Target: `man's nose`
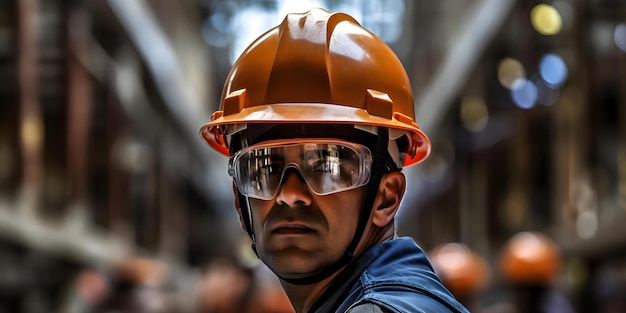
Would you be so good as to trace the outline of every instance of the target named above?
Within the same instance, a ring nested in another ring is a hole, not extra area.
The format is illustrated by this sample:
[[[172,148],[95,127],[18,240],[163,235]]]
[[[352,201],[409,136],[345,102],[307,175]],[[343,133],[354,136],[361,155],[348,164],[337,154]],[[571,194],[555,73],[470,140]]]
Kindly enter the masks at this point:
[[[303,206],[310,206],[312,201],[311,191],[302,175],[295,169],[287,169],[278,193],[276,200],[277,204],[282,205],[287,205],[291,207],[294,207],[298,205]]]

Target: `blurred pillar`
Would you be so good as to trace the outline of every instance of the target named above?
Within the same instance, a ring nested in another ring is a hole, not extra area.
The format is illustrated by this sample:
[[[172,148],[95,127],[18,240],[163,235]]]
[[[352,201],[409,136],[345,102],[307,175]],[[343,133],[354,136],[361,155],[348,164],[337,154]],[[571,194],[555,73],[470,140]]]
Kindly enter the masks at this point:
[[[70,203],[83,203],[87,196],[87,157],[90,122],[92,80],[86,68],[89,61],[89,54],[90,23],[89,16],[84,9],[76,8],[70,12],[68,27],[68,42],[70,54],[68,62],[68,90],[69,99],[68,108],[67,143],[67,154],[69,182],[69,191]]]
[[[43,124],[39,102],[38,65],[38,11],[39,4],[37,0],[18,0],[18,32],[19,36],[18,55],[18,69],[20,96],[20,142],[23,162],[22,175],[22,182],[26,189],[38,189],[41,181],[42,163],[41,153],[43,145]]]
[[[574,23],[569,31],[563,36],[560,50],[570,56],[570,80],[562,90],[560,99],[556,104],[553,111],[555,124],[555,141],[553,147],[553,176],[555,177],[554,202],[556,229],[560,229],[561,246],[575,246],[579,238],[576,226],[578,215],[588,209],[579,205],[578,200],[581,190],[581,182],[584,178],[586,171],[584,164],[585,158],[588,154],[588,136],[590,127],[589,123],[588,112],[590,97],[589,67],[593,65],[589,62],[587,29],[590,25],[589,18],[590,7],[588,1],[572,1]],[[580,289],[573,291],[574,304],[578,312],[591,312],[595,309],[593,285],[588,281],[581,284]],[[585,265],[589,272],[588,278],[592,276],[596,266],[589,262]]]
[[[618,100],[619,101],[618,108],[619,133],[618,136],[618,158],[617,162],[618,170],[618,204],[622,211],[626,213],[626,50],[625,53],[620,53],[619,56],[618,80],[619,84],[618,89],[619,89]],[[622,15],[622,20],[626,20],[626,9]]]
[[[573,6],[576,23],[563,39],[562,50],[567,52],[571,57],[571,81],[562,89],[561,98],[554,107],[555,137],[553,166],[555,181],[555,199],[554,208],[559,212],[554,216],[560,216],[558,223],[562,225],[565,232],[563,236],[570,239],[575,233],[575,227],[577,215],[577,198],[580,191],[578,187],[584,173],[583,162],[588,148],[585,143],[587,142],[588,126],[587,111],[589,95],[589,63],[584,61],[588,59],[586,54],[588,43],[585,36],[585,28],[588,24],[586,18],[586,4],[581,1],[574,1]]]
[[[187,245],[185,241],[189,236],[188,232],[189,226],[187,222],[188,218],[187,213],[188,209],[188,205],[186,197],[180,193],[176,186],[171,180],[164,177],[159,182],[157,197],[158,205],[158,213],[160,217],[159,222],[159,238],[162,251],[166,256],[177,257],[184,256],[187,252],[186,247]]]

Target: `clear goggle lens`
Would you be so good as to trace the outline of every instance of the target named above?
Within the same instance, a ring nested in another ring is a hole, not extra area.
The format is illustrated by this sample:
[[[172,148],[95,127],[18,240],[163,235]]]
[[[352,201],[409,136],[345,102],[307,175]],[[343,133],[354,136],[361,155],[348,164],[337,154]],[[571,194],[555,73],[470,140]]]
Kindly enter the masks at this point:
[[[369,181],[372,158],[370,150],[364,146],[347,142],[310,141],[286,144],[282,142],[269,143],[252,147],[244,148],[229,159],[229,173],[234,179],[240,192],[248,197],[264,200],[269,200],[275,197],[280,187],[288,169],[296,170],[315,194],[320,195],[326,195],[356,188],[365,185]]]

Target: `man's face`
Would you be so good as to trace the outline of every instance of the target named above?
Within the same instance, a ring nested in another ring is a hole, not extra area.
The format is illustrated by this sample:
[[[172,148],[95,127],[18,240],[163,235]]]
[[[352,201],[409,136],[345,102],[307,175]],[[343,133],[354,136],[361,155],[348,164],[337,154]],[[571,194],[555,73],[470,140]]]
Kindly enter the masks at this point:
[[[307,277],[336,262],[342,255],[354,236],[364,196],[367,188],[363,186],[348,190],[323,195],[319,195],[314,192],[297,169],[286,167],[282,181],[274,197],[268,200],[249,198],[253,231],[255,235],[257,252],[262,260],[271,268],[282,276],[289,278]],[[300,168],[306,167],[307,162],[314,163],[311,159],[302,160],[302,155],[310,155],[308,150],[288,150],[279,163],[288,163],[300,159]],[[325,165],[325,169],[334,167]],[[315,176],[310,173],[304,176]]]
[[[256,240],[256,245],[260,258],[271,268],[283,276],[290,278],[306,277],[337,261],[352,240],[356,227],[365,191],[365,187],[323,196],[316,196],[301,179],[296,172],[292,171],[286,175],[284,183],[273,200],[266,200],[250,199],[252,222]]]

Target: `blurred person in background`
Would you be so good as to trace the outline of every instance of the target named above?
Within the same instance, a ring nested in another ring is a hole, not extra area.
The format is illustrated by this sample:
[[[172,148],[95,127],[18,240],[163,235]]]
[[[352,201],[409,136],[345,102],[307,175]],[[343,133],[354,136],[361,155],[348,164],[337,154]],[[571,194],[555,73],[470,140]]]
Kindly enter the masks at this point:
[[[145,258],[130,258],[121,261],[113,266],[111,277],[112,283],[112,293],[104,304],[101,312],[112,313],[153,313],[176,312],[175,307],[175,302],[168,297],[169,279],[169,274],[168,267],[164,264],[156,260]]]
[[[131,258],[122,261],[115,265],[113,272],[113,284],[114,292],[105,305],[106,309],[104,312],[135,313],[150,313],[173,312],[175,304],[169,301],[167,295],[167,291],[169,280],[169,273],[166,265],[158,261],[146,258]]]
[[[153,259],[131,257],[117,262],[105,270],[86,268],[78,272],[70,290],[68,298],[59,312],[64,313],[175,313],[180,312],[174,296],[169,290],[169,273],[166,265]]]
[[[251,270],[229,260],[220,258],[211,262],[205,270],[197,290],[198,296],[198,308],[201,313],[244,313],[249,302],[250,302],[253,284],[253,274]]]
[[[430,252],[428,256],[432,263],[436,273],[438,274],[442,282],[453,294],[456,298],[470,310],[476,307],[476,303],[486,288],[489,281],[489,269],[486,261],[478,254],[465,245],[460,243],[447,243],[438,246]]]
[[[112,291],[109,279],[103,271],[92,268],[84,268],[77,273],[75,279],[71,282],[70,287],[58,313],[92,313],[98,310],[110,295]]]
[[[254,270],[254,280],[253,287],[249,303],[248,302],[246,313],[295,313],[294,309],[290,302],[277,277],[262,263],[259,263]]]
[[[561,259],[558,247],[549,237],[542,233],[524,231],[514,235],[504,243],[501,249],[498,262],[498,266],[502,285],[494,286],[493,294],[489,296],[481,312],[490,313],[573,313],[574,311],[570,303],[554,285],[561,269]]]
[[[313,9],[303,14],[288,14],[281,24],[262,35],[245,50],[233,67],[224,86],[220,108],[201,130],[201,136],[212,147],[229,157],[228,173],[232,176],[236,207],[242,226],[252,239],[254,252],[278,277],[296,312],[468,312],[441,283],[421,248],[410,238],[397,238],[395,217],[407,185],[401,168],[423,161],[431,151],[430,141],[415,122],[414,102],[409,79],[402,65],[392,50],[380,39],[364,28],[349,15]]]

